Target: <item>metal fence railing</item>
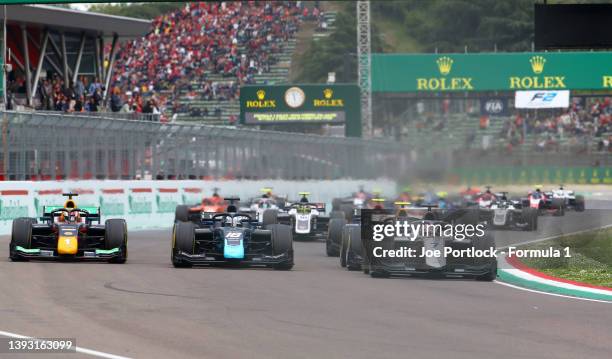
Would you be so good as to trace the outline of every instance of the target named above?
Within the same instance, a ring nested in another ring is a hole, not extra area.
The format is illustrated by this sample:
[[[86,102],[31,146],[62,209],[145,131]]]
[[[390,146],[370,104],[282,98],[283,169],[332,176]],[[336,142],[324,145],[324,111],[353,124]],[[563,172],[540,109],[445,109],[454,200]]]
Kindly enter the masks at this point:
[[[14,112],[2,112],[2,145],[0,155],[5,180],[86,179],[123,179],[146,178],[160,179],[235,178],[262,179],[274,178],[285,179],[317,179],[399,177],[408,171],[410,156],[409,147],[405,144],[389,142],[243,129],[234,129],[194,124],[182,124],[116,119],[101,116]]]

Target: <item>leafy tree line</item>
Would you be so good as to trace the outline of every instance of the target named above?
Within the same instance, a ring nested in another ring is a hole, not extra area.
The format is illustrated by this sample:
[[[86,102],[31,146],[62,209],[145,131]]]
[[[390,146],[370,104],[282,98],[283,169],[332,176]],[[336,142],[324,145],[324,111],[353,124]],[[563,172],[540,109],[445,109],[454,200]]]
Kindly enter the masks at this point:
[[[335,72],[338,82],[356,82],[357,57],[356,53],[357,49],[356,20],[356,2],[347,2],[342,5],[342,10],[338,13],[334,24],[335,30],[328,37],[313,41],[308,49],[299,60],[301,70],[297,77],[298,80],[304,82],[325,82],[329,72]],[[380,30],[376,24],[372,22],[371,29],[372,36],[371,41],[372,51],[376,52],[380,52],[384,51],[384,43],[380,35]]]
[[[399,25],[405,36],[413,39],[424,52],[464,52],[466,45],[469,52],[497,51],[530,51],[533,38],[533,18],[534,0],[396,0],[392,1],[371,1],[372,18],[385,19]],[[355,6],[347,4],[338,15],[335,32],[330,36],[313,43],[301,60],[302,72],[297,76],[300,81],[313,82],[324,81],[329,71],[336,71],[341,81],[357,81],[356,67],[351,63],[348,67],[343,59],[348,56],[354,64],[357,57],[348,55],[356,52],[356,39]],[[373,31],[372,52],[393,52],[397,44],[384,42],[380,33],[388,30],[379,27],[373,22]]]

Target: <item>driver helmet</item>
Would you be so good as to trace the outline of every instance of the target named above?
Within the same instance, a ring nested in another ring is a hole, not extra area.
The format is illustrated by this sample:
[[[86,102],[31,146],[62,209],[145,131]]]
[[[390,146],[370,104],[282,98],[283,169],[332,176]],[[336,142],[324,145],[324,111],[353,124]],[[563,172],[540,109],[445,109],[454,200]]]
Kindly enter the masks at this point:
[[[81,217],[78,211],[68,211],[66,216],[65,212],[60,213],[59,222],[63,222],[74,223],[80,222]]]
[[[309,201],[307,197],[306,196],[305,194],[300,200],[300,203],[308,203]]]
[[[211,203],[216,204],[223,202],[220,196],[216,191],[209,200]]]

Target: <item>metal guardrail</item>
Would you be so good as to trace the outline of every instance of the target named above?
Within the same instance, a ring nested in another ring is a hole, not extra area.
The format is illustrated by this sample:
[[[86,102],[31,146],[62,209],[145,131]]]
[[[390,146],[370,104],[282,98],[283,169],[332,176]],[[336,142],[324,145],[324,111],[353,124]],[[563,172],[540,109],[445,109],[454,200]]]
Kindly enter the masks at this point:
[[[112,119],[135,120],[139,121],[160,122],[161,114],[146,113],[130,112],[132,113],[122,112],[101,111],[95,112],[68,112],[50,111],[46,111],[42,112],[32,111],[34,113],[42,115],[50,115],[48,114],[64,116],[88,117],[107,118]]]
[[[246,129],[234,129],[196,124],[183,124],[117,119],[90,115],[14,112],[2,112],[3,145],[0,154],[5,180],[86,179],[136,179],[140,178],[169,179],[228,178],[263,179],[315,179],[400,177],[409,170],[409,148],[406,144],[351,138],[342,138]]]

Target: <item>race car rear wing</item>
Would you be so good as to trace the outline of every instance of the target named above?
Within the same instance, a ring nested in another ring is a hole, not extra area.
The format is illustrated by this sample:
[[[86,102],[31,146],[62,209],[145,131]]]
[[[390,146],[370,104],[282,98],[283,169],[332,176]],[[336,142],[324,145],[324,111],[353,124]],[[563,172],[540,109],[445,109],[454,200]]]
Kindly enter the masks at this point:
[[[296,207],[302,205],[307,205],[312,206],[318,211],[322,213],[324,213],[326,209],[326,204],[324,203],[312,203],[314,202],[302,203],[298,201],[297,201],[295,202],[289,203],[288,202],[284,208],[284,210],[288,210],[292,208],[292,207]]]

